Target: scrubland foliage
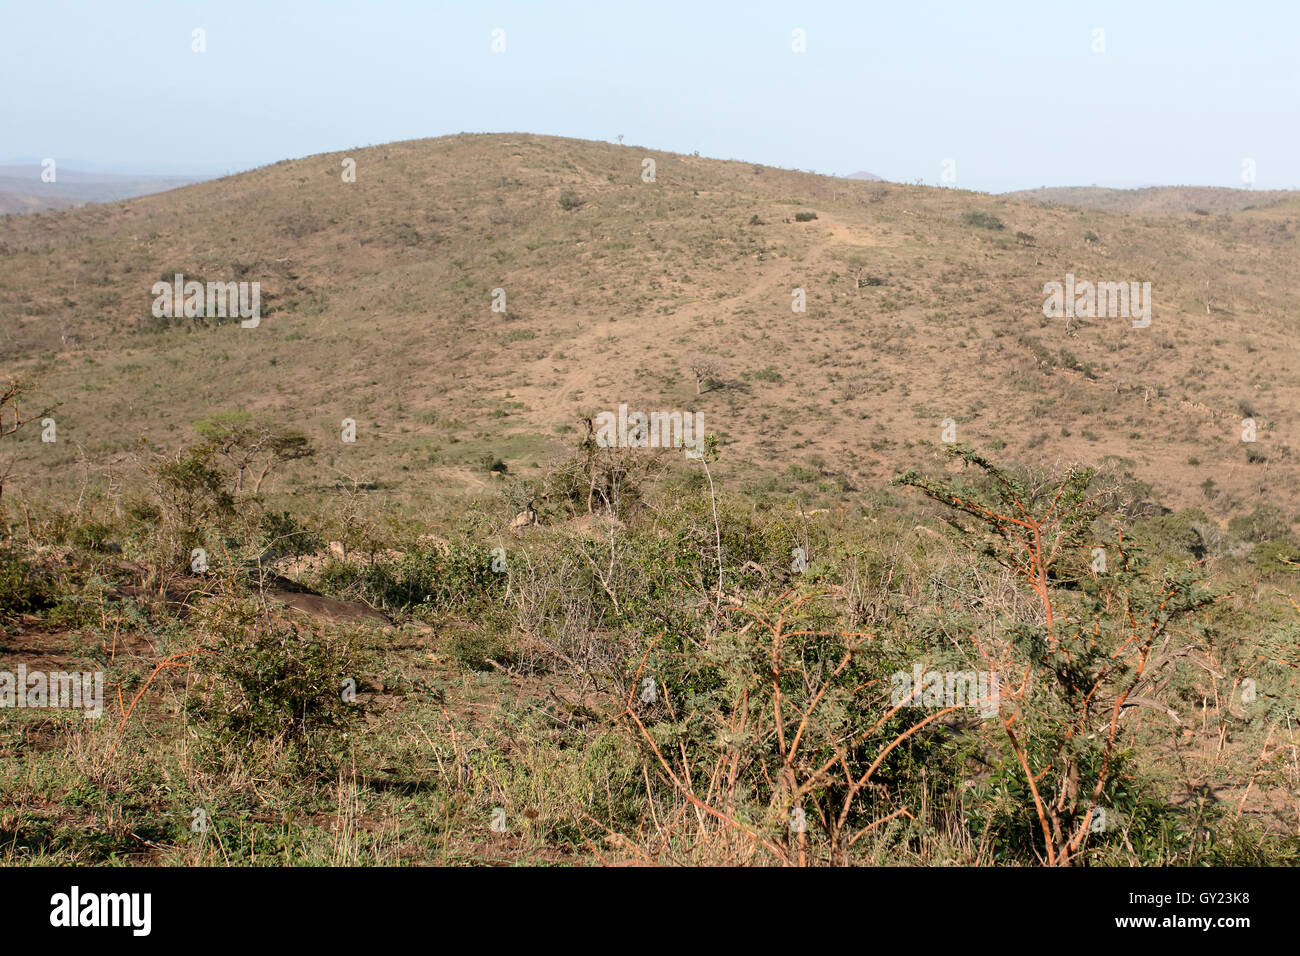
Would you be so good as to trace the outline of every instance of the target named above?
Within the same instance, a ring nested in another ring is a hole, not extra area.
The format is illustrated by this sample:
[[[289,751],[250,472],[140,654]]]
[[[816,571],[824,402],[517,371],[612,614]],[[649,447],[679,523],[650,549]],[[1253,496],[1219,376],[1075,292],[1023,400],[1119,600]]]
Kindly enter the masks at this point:
[[[76,509],[28,509],[28,526],[0,552],[6,642],[37,632],[68,641],[108,678],[104,719],[66,725],[66,744],[52,744],[34,725],[0,751],[4,782],[20,810],[1,820],[6,859],[101,859],[146,851],[178,860],[240,863],[273,852],[286,862],[480,858],[798,865],[873,863],[1129,864],[1284,863],[1297,859],[1296,810],[1271,802],[1294,783],[1295,676],[1300,610],[1286,598],[1290,569],[1261,547],[1234,561],[1244,542],[1290,536],[1267,512],[1215,538],[1195,514],[1155,516],[1138,485],[1112,470],[1026,471],[956,446],[949,471],[908,471],[862,512],[813,514],[783,495],[728,493],[715,441],[699,462],[582,444],[540,477],[502,485],[498,503],[396,529],[377,519],[378,493],[343,484],[321,510],[293,512],[239,488],[240,459],[215,451],[210,428],[188,448],[139,456],[141,480],[124,508],[90,492]],[[141,794],[128,809],[87,811],[131,816],[134,824],[104,842],[87,838],[94,824],[52,823],[31,804],[28,767],[47,769],[58,800],[110,779]],[[346,847],[311,822],[313,814],[338,815],[340,786],[349,794]],[[365,549],[330,545],[342,510],[367,528]],[[966,676],[996,675],[992,701],[952,698]],[[1205,774],[1250,781],[1239,797],[1206,801]],[[201,572],[188,559],[194,547],[211,555]],[[511,524],[522,502],[534,520]]]

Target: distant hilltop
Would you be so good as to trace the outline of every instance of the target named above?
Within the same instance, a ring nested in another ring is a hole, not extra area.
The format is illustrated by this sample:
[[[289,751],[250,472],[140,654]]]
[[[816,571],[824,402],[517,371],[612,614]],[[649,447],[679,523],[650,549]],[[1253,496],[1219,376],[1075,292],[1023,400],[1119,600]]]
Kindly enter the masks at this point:
[[[858,171],[843,177],[847,179],[882,182],[885,181],[883,178],[870,172],[862,171]]]
[[[1167,186],[1119,189],[1090,186],[1086,187],[1046,187],[1002,193],[1001,198],[1020,200],[1049,205],[1066,205],[1124,213],[1197,213],[1205,215],[1239,211],[1251,208],[1263,208],[1294,197],[1296,192],[1284,190],[1258,191],[1241,188],[1182,186]]]
[[[186,177],[151,175],[126,175],[80,171],[56,166],[52,172],[48,166],[33,164],[0,165],[0,214],[39,212],[44,210],[65,208],[98,202],[113,202],[166,191],[201,181],[205,177],[194,176]]]

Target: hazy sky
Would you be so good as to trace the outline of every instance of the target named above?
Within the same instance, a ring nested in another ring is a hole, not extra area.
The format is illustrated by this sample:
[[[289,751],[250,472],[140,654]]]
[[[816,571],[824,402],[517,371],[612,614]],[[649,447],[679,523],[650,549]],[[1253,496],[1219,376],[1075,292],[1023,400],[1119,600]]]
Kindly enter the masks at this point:
[[[710,2],[442,2],[411,0],[353,2],[134,0],[0,0],[0,162],[41,160],[124,171],[219,174],[313,153],[467,131],[525,131],[611,141],[621,133],[629,144],[839,174],[865,169],[892,180],[938,182],[945,158],[955,160],[956,186],[993,191],[1047,185],[1242,184],[1242,160],[1254,159],[1258,189],[1300,187],[1300,0],[1257,0],[1251,3],[1149,2],[875,2]],[[806,53],[791,51],[795,29],[806,31]],[[205,30],[206,52],[192,52],[194,29]],[[492,52],[493,29],[505,30],[505,52]],[[1093,52],[1095,29],[1104,30],[1104,52]]]

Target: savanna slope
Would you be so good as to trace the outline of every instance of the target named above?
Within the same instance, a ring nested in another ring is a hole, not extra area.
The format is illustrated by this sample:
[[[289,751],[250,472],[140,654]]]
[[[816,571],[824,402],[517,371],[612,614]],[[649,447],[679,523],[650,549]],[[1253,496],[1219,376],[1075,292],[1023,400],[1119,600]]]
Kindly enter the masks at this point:
[[[1300,597],[1294,429],[1298,202],[1225,213],[1115,214],[944,190],[851,181],[609,145],[512,134],[402,143],[304,159],[117,205],[0,219],[0,357],[17,384],[0,380],[0,675],[24,668],[102,672],[107,690],[100,720],[43,708],[0,711],[0,863],[357,864],[529,862],[1226,865],[1300,860]],[[582,419],[625,402],[635,410],[698,410],[711,437],[704,458],[586,443]],[[1042,286],[1065,277],[1152,283],[1153,321],[1044,319]],[[262,282],[262,322],[154,317],[151,287],[178,272],[194,280]],[[899,696],[900,677],[1000,674],[1000,699],[978,710],[938,685]],[[1241,442],[1242,418],[1257,420],[1258,441]],[[953,419],[959,444],[940,443],[943,420]]]
[[[34,376],[59,407],[60,444],[30,447],[36,473],[64,474],[80,447],[93,462],[128,448],[140,434],[157,443],[180,440],[193,421],[218,409],[243,408],[305,431],[329,450],[297,479],[311,483],[323,466],[392,485],[398,498],[432,489],[472,489],[487,481],[481,461],[500,458],[517,474],[548,458],[584,415],[617,407],[700,410],[733,462],[771,473],[818,455],[854,486],[933,457],[943,418],[957,421],[958,438],[1015,459],[1122,461],[1172,504],[1201,503],[1200,485],[1211,478],[1225,514],[1268,495],[1296,506],[1295,409],[1300,397],[1294,342],[1300,315],[1300,200],[1228,214],[1127,215],[1016,202],[952,190],[867,183],[598,143],[513,134],[456,136],[309,157],[131,202],[0,220],[0,361]],[[205,280],[260,280],[266,316],[258,329],[153,320],[151,285],[176,273]],[[1045,320],[1041,287],[1070,273],[1094,281],[1151,281],[1155,305],[1150,329],[1133,329],[1125,319]],[[724,385],[697,395],[688,360],[704,352],[722,362]],[[1258,422],[1258,440],[1250,450],[1240,440],[1240,419]],[[337,441],[343,418],[359,423],[355,446]],[[795,287],[806,290],[807,313],[790,311]],[[342,182],[342,159],[356,159],[356,183]],[[506,314],[490,311],[495,288],[506,290]],[[646,157],[657,162],[656,183],[640,179]]]

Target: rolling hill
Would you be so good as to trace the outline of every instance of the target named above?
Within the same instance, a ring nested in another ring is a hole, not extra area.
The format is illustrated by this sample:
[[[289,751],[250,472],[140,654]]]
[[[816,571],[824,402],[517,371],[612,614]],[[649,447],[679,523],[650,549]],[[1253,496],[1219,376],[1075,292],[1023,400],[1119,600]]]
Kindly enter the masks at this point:
[[[29,426],[10,436],[14,390],[0,373],[0,673],[98,674],[97,720],[23,707],[0,733],[0,863],[290,864],[547,863],[1280,866],[1299,860],[1294,731],[1300,682],[1296,430],[1300,201],[1219,212],[1123,212],[831,177],[590,142],[509,133],[454,136],[309,157],[126,202],[0,218],[0,371],[37,385],[20,398]],[[623,407],[642,412],[697,412],[718,443],[703,459],[583,446],[585,422]],[[1048,287],[1150,282],[1149,314],[1047,316]],[[258,319],[155,309],[177,280],[259,284]],[[267,445],[288,461],[263,486]],[[945,460],[946,439],[976,446]]]
[[[822,475],[821,494],[845,500],[939,454],[943,420],[954,420],[957,437],[1006,459],[1047,466],[1075,460],[1125,467],[1169,507],[1200,504],[1221,518],[1266,499],[1296,511],[1300,306],[1300,200],[1286,193],[1263,205],[1197,212],[1068,207],[948,189],[857,181],[625,146],[523,134],[458,135],[307,157],[122,203],[0,218],[0,364],[35,380],[57,408],[58,444],[22,433],[24,487],[66,492],[68,476],[123,455],[141,435],[158,447],[187,441],[194,421],[221,410],[248,409],[307,432],[325,453],[289,477],[284,492],[313,487],[321,467],[383,484],[398,501],[491,486],[486,462],[500,461],[523,477],[576,444],[583,417],[618,408],[700,411],[735,478],[793,486],[800,467]],[[155,319],[152,286],[177,274],[203,281],[260,281],[263,317],[256,329],[233,322]],[[1066,279],[1152,283],[1151,326],[1136,329],[1128,318],[1045,318],[1044,285]],[[699,395],[691,360],[705,354],[722,369]],[[339,442],[342,419],[357,421],[357,443]],[[1242,418],[1257,420],[1257,442],[1241,441]],[[805,291],[806,312],[792,311],[796,288]],[[347,159],[356,161],[355,183],[341,175]],[[644,159],[654,160],[654,181],[643,181]]]
[[[1130,189],[1116,189],[1097,187],[1059,187],[1003,193],[1001,197],[1041,203],[1073,206],[1124,213],[1155,213],[1208,215],[1251,210],[1297,198],[1296,193],[1283,190],[1261,191],[1215,187],[1159,186]]]

